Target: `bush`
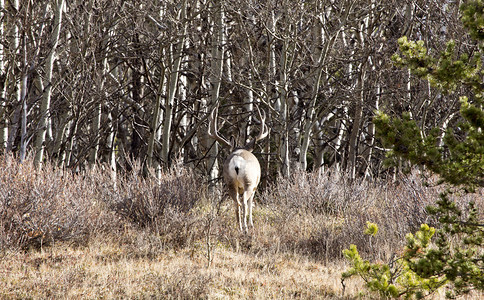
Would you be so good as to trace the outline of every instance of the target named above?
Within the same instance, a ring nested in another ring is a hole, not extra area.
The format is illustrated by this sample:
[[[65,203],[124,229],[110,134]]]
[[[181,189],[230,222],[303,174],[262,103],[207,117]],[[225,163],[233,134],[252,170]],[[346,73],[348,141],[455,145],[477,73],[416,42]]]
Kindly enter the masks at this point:
[[[380,258],[388,258],[401,247],[406,233],[418,229],[421,223],[431,221],[424,208],[438,198],[438,190],[424,187],[420,182],[418,172],[413,172],[400,179],[398,184],[382,180],[371,181],[363,180],[350,180],[345,174],[332,170],[324,174],[300,172],[296,172],[289,178],[281,178],[261,194],[261,201],[271,213],[269,217],[276,233],[281,239],[280,244],[283,249],[294,250],[310,254],[315,257],[327,259],[342,258],[342,250],[350,243],[356,244],[361,252]],[[369,238],[360,231],[370,221],[380,225],[381,230],[369,245]]]
[[[112,209],[130,223],[163,237],[175,246],[181,247],[189,244],[192,228],[198,221],[197,217],[192,214],[192,208],[205,197],[204,186],[190,170],[177,166],[161,174],[160,178],[149,176],[145,178],[141,177],[139,168],[121,176],[117,183],[115,192],[110,192],[113,197],[105,200]]]
[[[103,211],[92,190],[81,177],[63,169],[57,169],[47,163],[40,169],[34,168],[32,159],[28,159],[21,163],[11,156],[0,158],[0,248],[12,247],[17,248],[40,247],[56,241],[70,241],[82,243],[93,233],[100,230],[108,224],[115,224],[108,212]]]
[[[13,248],[39,248],[60,240],[78,243],[85,243],[91,235],[100,234],[119,236],[120,232],[129,228],[136,230],[145,230],[162,237],[166,243],[178,246],[186,245],[195,233],[201,236],[202,232],[192,229],[199,220],[191,214],[192,208],[204,197],[203,188],[192,173],[186,169],[178,167],[162,174],[160,179],[156,180],[152,177],[143,178],[138,174],[139,169],[120,175],[114,180],[111,173],[100,166],[75,174],[68,170],[55,167],[47,162],[39,169],[34,168],[32,159],[28,158],[21,164],[12,156],[0,157],[0,249]]]

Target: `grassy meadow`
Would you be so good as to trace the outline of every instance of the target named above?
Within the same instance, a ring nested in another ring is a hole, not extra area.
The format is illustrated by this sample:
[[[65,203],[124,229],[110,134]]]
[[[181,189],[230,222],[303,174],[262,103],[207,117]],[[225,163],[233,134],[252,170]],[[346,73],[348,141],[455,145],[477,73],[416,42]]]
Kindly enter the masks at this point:
[[[159,180],[139,177],[139,168],[114,179],[101,167],[78,174],[46,165],[40,170],[34,169],[30,160],[20,164],[9,156],[0,159],[0,299],[111,299],[116,298],[195,299],[374,299],[377,295],[369,293],[360,279],[347,280],[342,286],[341,274],[347,267],[341,251],[354,243],[362,256],[373,261],[388,261],[401,253],[405,234],[416,231],[420,223],[434,223],[423,208],[436,201],[441,187],[426,187],[416,172],[402,177],[396,182],[379,180],[371,181],[358,180],[351,182],[346,176],[334,171],[323,173],[295,173],[288,179],[281,178],[257,192],[254,213],[255,228],[247,235],[240,234],[236,227],[232,200],[225,196],[221,186],[208,187],[203,179],[181,166],[165,172]],[[484,202],[481,194],[459,195],[461,206],[472,200],[483,210]],[[377,223],[380,229],[376,237],[362,234],[367,221]],[[471,300],[481,295],[472,294],[466,297]]]

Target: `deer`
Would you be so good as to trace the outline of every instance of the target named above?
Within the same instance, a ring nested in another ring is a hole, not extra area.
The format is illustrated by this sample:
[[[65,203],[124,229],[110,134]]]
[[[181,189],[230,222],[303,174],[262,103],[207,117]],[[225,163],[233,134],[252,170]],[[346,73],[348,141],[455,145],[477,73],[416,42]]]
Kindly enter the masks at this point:
[[[260,130],[259,135],[252,139],[243,147],[236,147],[235,138],[231,136],[230,141],[219,134],[217,122],[218,116],[218,103],[210,114],[209,121],[208,135],[221,144],[221,146],[229,149],[231,154],[226,158],[223,167],[223,175],[226,186],[228,190],[228,195],[234,200],[235,204],[236,221],[241,232],[248,233],[247,218],[250,227],[254,228],[252,216],[253,201],[255,192],[260,181],[261,173],[261,168],[258,160],[254,154],[252,153],[255,147],[257,142],[265,138],[269,134],[269,130],[265,123],[265,111],[262,116],[259,106],[255,106],[257,111],[260,122]]]

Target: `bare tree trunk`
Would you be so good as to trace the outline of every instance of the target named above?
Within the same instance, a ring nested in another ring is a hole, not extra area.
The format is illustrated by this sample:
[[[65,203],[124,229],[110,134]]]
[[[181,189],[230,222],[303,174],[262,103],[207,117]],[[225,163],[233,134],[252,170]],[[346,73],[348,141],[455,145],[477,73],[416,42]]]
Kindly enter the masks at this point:
[[[275,37],[269,33],[268,38],[268,53],[269,51],[268,60],[268,83],[265,87],[265,91],[268,98],[268,103],[270,99],[275,98],[274,107],[276,111],[280,111],[280,100],[274,87],[277,83],[276,74],[276,64]],[[275,32],[275,20],[274,11],[271,11],[271,21],[269,25],[270,32]],[[271,156],[268,154],[266,164],[266,172],[269,172],[271,165]],[[270,142],[266,143],[266,153],[271,153],[271,143]],[[272,131],[270,131],[268,138],[269,141],[272,135]],[[269,116],[270,118],[273,112],[269,111]]]
[[[441,125],[439,126],[440,132],[440,134],[437,140],[439,147],[443,147],[444,145],[444,139],[447,132],[448,126],[450,121],[454,118],[457,113],[456,111],[449,113],[443,121]]]
[[[224,32],[224,20],[225,16],[224,11],[224,0],[216,0],[212,8],[213,12],[213,25],[212,50],[211,72],[210,81],[211,85],[210,92],[210,103],[213,105],[219,101],[219,97],[222,78],[223,68],[225,43]],[[217,158],[219,150],[216,142],[211,149],[209,155],[210,159],[209,160],[208,168],[210,181],[215,180],[219,175],[219,170],[217,162]],[[207,141],[211,141],[213,139],[207,139]]]
[[[53,66],[55,58],[56,48],[58,44],[62,19],[62,15],[64,3],[64,0],[57,0],[55,8],[53,29],[51,39],[51,48],[46,60],[46,66],[45,64],[46,74],[45,78],[47,86],[44,89],[40,111],[40,116],[39,131],[37,134],[35,144],[36,156],[35,154],[34,164],[37,168],[40,167],[43,159],[45,138],[49,124],[52,88]]]
[[[115,140],[116,137],[114,127],[113,129],[114,125],[112,114],[109,110],[107,116],[108,124],[107,124],[110,129],[106,141],[106,147],[108,150],[105,157],[105,160],[108,164],[110,168],[111,174],[111,178],[114,184],[116,184],[116,175],[117,167],[116,163]]]
[[[302,135],[301,148],[300,146],[299,164],[300,168],[305,171],[307,168],[307,154],[312,134],[313,120],[315,112],[315,106],[321,82],[321,78],[324,65],[323,64],[323,53],[322,48],[325,41],[323,35],[322,25],[319,20],[315,20],[316,23],[311,31],[314,43],[313,48],[313,55],[315,63],[315,70],[316,68],[315,76],[312,83],[313,88],[311,94],[311,100],[305,116],[303,118],[305,123]]]
[[[68,143],[65,156],[65,165],[67,166],[71,166],[74,148],[74,146],[76,142],[76,134],[78,129],[78,125],[79,121],[78,120],[78,115],[74,120],[70,122],[70,125],[67,132],[68,140],[67,138]]]
[[[89,155],[89,167],[92,168],[95,166],[98,160],[98,156],[100,137],[101,124],[102,110],[102,103],[100,102],[95,105],[94,114],[91,125],[92,135],[94,139],[93,144],[91,147]]]
[[[323,141],[324,136],[323,133],[328,125],[329,121],[334,118],[337,110],[333,108],[333,111],[326,113],[324,117],[319,117],[319,121],[316,122],[315,127],[317,130],[316,154],[314,165],[316,171],[321,175],[325,171],[324,169],[325,157],[325,153],[327,153],[324,140]]]
[[[94,115],[92,121],[91,127],[92,131],[92,135],[94,138],[94,144],[90,150],[89,159],[89,167],[92,168],[95,166],[98,161],[98,154],[100,145],[101,135],[101,129],[102,109],[103,103],[102,99],[98,99],[98,102],[95,106]],[[109,72],[107,56],[102,61],[102,66],[100,74],[96,74],[97,79],[97,95],[104,95],[105,74]]]
[[[321,23],[324,18],[321,16],[318,23],[313,30],[313,40],[316,41],[316,46],[313,50],[314,56],[314,61],[316,61],[316,70],[312,85],[313,87],[311,94],[311,98],[306,117],[301,146],[301,150],[299,159],[299,163],[302,170],[307,170],[307,152],[309,147],[309,143],[312,135],[312,129],[315,123],[315,114],[316,102],[319,92],[324,68],[328,54],[332,49],[341,31],[344,27],[349,11],[347,11],[345,16],[340,22],[340,26],[333,35],[324,40],[323,31],[323,24]],[[330,18],[330,12],[328,12],[327,18]]]
[[[158,161],[154,159],[154,153],[156,144],[160,142],[161,133],[160,128],[160,124],[162,115],[161,112],[162,112],[161,107],[162,95],[165,88],[165,67],[163,63],[160,67],[161,68],[161,72],[159,80],[158,87],[151,124],[150,129],[150,136],[148,141],[147,158],[147,166],[154,169],[157,177],[161,175],[160,171],[160,165]]]
[[[363,174],[365,178],[370,178],[373,176],[372,167],[373,167],[372,163],[373,155],[375,144],[375,136],[376,130],[375,125],[372,121],[368,121],[368,136],[369,134],[368,148],[367,152],[363,156],[364,160],[361,169]],[[380,74],[378,74],[378,68],[382,66],[382,59],[376,56],[370,55],[368,58],[368,62],[371,69],[371,73],[375,75],[377,79],[375,83],[374,90],[375,95],[374,98],[374,110],[378,111],[380,104],[382,92],[383,90],[381,82]],[[370,28],[370,26],[376,26],[372,24],[377,24],[378,20],[381,23],[386,23],[386,20],[379,20],[379,16],[375,13],[375,9],[377,5],[377,0],[371,0],[371,11],[370,15],[367,19],[366,25],[367,27],[367,33],[375,28]],[[376,37],[377,37],[379,41],[386,31],[382,29]],[[380,44],[380,48],[384,46],[383,44]]]
[[[187,30],[187,24],[186,19],[187,11],[187,5],[186,0],[183,0],[181,4],[179,19],[183,21],[182,28],[182,32],[176,45],[171,45],[172,56],[173,62],[170,75],[169,74],[168,89],[168,95],[165,104],[165,116],[163,122],[162,148],[161,153],[161,159],[167,168],[169,165],[170,133],[173,120],[173,111],[174,101],[177,89],[180,72],[180,68],[183,55],[183,48],[185,41]]]
[[[360,135],[361,124],[365,93],[364,90],[366,78],[366,61],[364,61],[359,64],[358,72],[359,72],[357,80],[357,94],[354,112],[353,125],[350,133],[349,142],[348,158],[350,178],[355,180],[357,167],[358,147],[358,143]],[[364,49],[365,42],[365,38],[368,34],[368,32],[364,35],[364,31],[368,31],[369,15],[364,20],[360,26],[359,34],[358,37],[359,43]]]
[[[336,164],[338,170],[341,164],[342,170],[348,170],[349,166],[349,160],[350,154],[347,158],[341,146],[345,135],[349,118],[349,107],[351,104],[351,102],[348,95],[344,100],[342,116],[341,118],[339,132],[336,143],[335,152],[335,161],[337,161],[336,156],[339,154],[342,160]],[[351,44],[351,40],[355,38],[355,34],[353,33],[348,37],[346,32],[342,30],[342,39],[344,47],[351,48],[349,60],[347,66],[348,82],[350,82],[350,90],[354,91],[357,84],[353,83],[354,81],[354,70],[355,68],[354,63],[355,59],[354,58],[355,50],[354,45]]]
[[[289,127],[287,123],[288,122],[287,83],[287,71],[286,73],[288,62],[287,54],[288,50],[288,41],[284,39],[280,63],[280,81],[278,91],[279,89],[279,96],[280,106],[279,110],[281,118],[282,126],[282,136],[280,153],[282,160],[282,174],[285,178],[290,176],[290,168],[289,145]]]
[[[24,34],[23,39],[23,57],[24,73],[22,74],[21,89],[20,95],[21,99],[21,136],[20,149],[19,156],[20,162],[23,162],[26,156],[28,143],[27,136],[27,127],[28,109],[27,105],[28,83],[28,78],[30,70],[27,59],[27,54],[26,37]]]
[[[57,158],[57,166],[63,167],[65,162],[66,156],[66,151],[64,143],[66,143],[66,136],[69,135],[69,125],[70,127],[69,112],[67,111],[60,116],[60,122],[59,126],[55,132],[55,142],[53,150],[53,156]],[[61,148],[64,144],[64,149]]]
[[[141,50],[137,49],[137,54],[133,61],[132,72],[132,86],[131,90],[133,103],[133,111],[131,139],[129,152],[129,156],[132,161],[139,161],[142,157],[142,150],[144,134],[144,123],[142,118],[142,114],[138,107],[142,106],[142,101],[144,93],[144,89],[142,83],[142,60],[140,52]],[[139,34],[135,33],[132,37],[133,43],[138,46],[141,44]],[[136,27],[134,23],[132,27]]]
[[[245,130],[245,139],[246,137],[245,143],[248,143],[250,140],[250,128],[249,124],[251,124],[252,120],[252,114],[254,107],[253,102],[254,104],[254,94],[252,88],[252,77],[249,69],[248,80],[248,85],[247,96],[245,99],[245,110],[250,113],[248,117],[245,122],[244,120],[242,126]]]
[[[338,132],[337,136],[335,140],[334,153],[334,164],[336,168],[337,171],[341,170],[341,165],[344,161],[338,161],[338,156],[344,157],[343,145],[343,141],[345,133],[345,131],[347,127],[348,113],[348,109],[347,105],[344,105],[342,109],[341,115],[339,120],[337,122]]]
[[[364,99],[364,81],[365,79],[364,64],[362,64],[360,72],[358,82],[359,96],[356,100],[353,119],[353,125],[350,134],[349,140],[348,161],[348,168],[351,179],[355,179],[356,175],[356,170],[358,151],[358,141],[359,137],[362,114]]]
[[[100,140],[100,136],[102,113],[102,99],[97,99],[98,103],[95,104],[91,126],[91,135],[94,140],[90,150],[88,163],[90,168],[94,168],[98,161],[98,155]],[[100,73],[95,75],[97,79],[96,88],[97,86],[97,95],[103,95],[103,90],[104,80],[102,78],[107,71],[107,58],[103,58],[102,69]],[[92,6],[92,1],[90,3]]]
[[[365,178],[372,178],[371,166],[372,168],[371,160],[372,162],[373,149],[375,145],[375,136],[376,130],[374,122],[369,122],[368,129],[369,138],[370,138],[368,145],[368,151],[365,157],[364,166],[364,174]],[[374,109],[379,110],[381,94],[382,94],[382,87],[380,82],[377,82],[375,89],[375,100]],[[372,72],[376,73],[376,67],[373,62],[372,67]],[[370,64],[372,61],[370,59]],[[377,63],[380,64],[380,62]]]
[[[19,107],[21,98],[20,94],[21,88],[21,81],[18,81],[14,90],[12,99],[14,109],[15,109],[11,126],[8,131],[8,137],[6,149],[6,152],[9,152],[13,150],[18,131],[21,111],[20,106]],[[13,28],[12,39],[11,43],[14,55],[15,56],[20,52],[20,29],[18,23],[14,22],[15,24]],[[19,8],[19,0],[12,0],[11,4],[18,14]],[[12,73],[10,77],[12,81],[17,81],[14,73],[12,69]],[[13,61],[16,61],[15,57],[14,57]]]
[[[4,44],[0,42],[0,153],[4,153],[7,147],[8,133],[8,122],[6,117],[7,111],[7,106],[6,108],[7,101],[6,97],[7,81],[6,83],[7,75],[7,71],[5,62],[6,58]],[[4,22],[5,14],[3,10],[0,13],[0,20],[2,20],[0,23],[0,39],[5,40],[6,36],[4,30]],[[3,8],[5,7],[5,0],[0,0],[0,7]]]

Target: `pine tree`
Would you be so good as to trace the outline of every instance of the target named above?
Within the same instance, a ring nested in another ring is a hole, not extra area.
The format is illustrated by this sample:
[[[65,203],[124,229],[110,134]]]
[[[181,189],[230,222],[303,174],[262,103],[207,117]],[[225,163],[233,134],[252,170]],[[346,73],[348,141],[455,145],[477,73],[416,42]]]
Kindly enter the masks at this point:
[[[444,136],[443,143],[439,143],[440,130],[436,127],[425,134],[408,113],[398,117],[392,117],[379,110],[374,119],[378,134],[384,146],[391,149],[388,153],[389,158],[403,158],[416,165],[420,165],[439,175],[442,183],[448,184],[449,188],[441,197],[435,206],[426,208],[429,213],[436,216],[438,221],[436,229],[423,224],[420,231],[415,234],[408,234],[404,254],[398,261],[404,272],[400,273],[401,278],[414,278],[410,281],[395,279],[387,290],[375,289],[388,296],[422,297],[443,286],[449,287],[449,297],[466,293],[474,289],[484,291],[484,222],[473,202],[463,210],[448,195],[458,187],[472,193],[476,188],[484,187],[484,69],[481,61],[484,54],[484,4],[482,0],[468,1],[461,5],[461,19],[470,36],[477,43],[479,51],[469,54],[457,55],[455,42],[449,40],[444,51],[435,56],[430,55],[422,41],[409,41],[405,36],[398,40],[400,52],[391,57],[397,66],[408,68],[412,74],[429,81],[431,85],[445,94],[453,93],[462,86],[469,94],[460,96],[460,111],[461,121],[455,130],[448,129]],[[365,268],[358,267],[364,265],[354,247],[344,251],[345,255],[352,263],[352,268],[343,274],[343,278],[358,274],[363,277],[378,274],[378,270],[383,269],[391,274],[391,268],[387,265],[384,269],[380,266],[372,268],[367,263]]]

